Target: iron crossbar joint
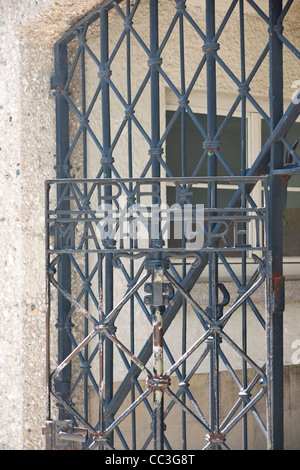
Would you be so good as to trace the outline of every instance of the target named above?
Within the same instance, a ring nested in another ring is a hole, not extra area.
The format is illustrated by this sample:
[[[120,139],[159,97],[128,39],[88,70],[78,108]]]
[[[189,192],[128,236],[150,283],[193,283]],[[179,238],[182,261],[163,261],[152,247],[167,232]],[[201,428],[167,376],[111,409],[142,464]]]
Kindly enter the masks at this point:
[[[150,392],[158,391],[163,392],[171,385],[171,381],[170,376],[166,375],[157,376],[149,375],[147,381],[147,386]]]

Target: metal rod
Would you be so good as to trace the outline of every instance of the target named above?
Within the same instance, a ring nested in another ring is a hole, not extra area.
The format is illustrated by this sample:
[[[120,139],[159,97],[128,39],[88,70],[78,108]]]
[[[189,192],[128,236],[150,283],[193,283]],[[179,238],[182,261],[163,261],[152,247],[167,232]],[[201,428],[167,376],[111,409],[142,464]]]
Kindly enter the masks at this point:
[[[160,308],[155,308],[152,314],[153,334],[153,369],[154,377],[160,378],[163,374],[163,331],[162,327],[163,321],[162,312]],[[153,393],[153,424],[154,450],[162,450],[164,443],[164,414],[163,410],[164,398],[164,391],[162,390],[155,389]]]
[[[243,93],[241,101],[242,109],[241,132],[241,175],[245,176],[247,167],[246,163],[247,149],[247,117],[246,113],[247,101],[245,93]],[[241,82],[244,86],[246,79],[246,68],[245,45],[245,30],[244,7],[244,0],[239,0],[240,33],[241,66]],[[243,302],[242,307],[242,323],[241,327],[242,331],[242,348],[245,353],[247,353],[247,306],[246,302]],[[245,414],[242,421],[243,441],[243,449],[247,451],[248,445],[248,427],[247,414]],[[241,281],[243,288],[246,286],[246,273],[247,253],[243,252],[241,255],[242,261],[242,277]],[[243,359],[242,366],[242,374],[243,388],[247,389],[247,363]],[[242,225],[242,244],[246,245],[246,225],[244,222]],[[243,191],[242,198],[242,207],[246,206],[245,190]],[[245,406],[245,402],[243,402],[243,407]]]
[[[180,9],[179,20],[179,34],[180,52],[181,84],[181,93],[182,97],[186,97],[185,62],[185,53],[184,30],[184,19],[182,11]],[[186,130],[186,111],[184,106],[182,106],[181,111],[181,176],[185,177],[187,173]],[[187,304],[186,299],[183,299],[182,310],[182,344],[181,349],[183,355],[186,350],[187,326]],[[186,414],[182,409],[182,449],[185,450],[187,446],[186,425]],[[186,273],[186,260],[183,258],[182,265],[182,276],[185,277]],[[186,363],[183,361],[181,373],[184,378],[186,375]],[[186,404],[186,396],[184,393],[182,398],[183,404]],[[182,247],[184,249],[186,244],[183,236]],[[183,185],[183,189],[185,189],[187,185]],[[183,220],[181,225],[184,225]],[[185,1],[184,3],[184,9],[185,7]]]
[[[100,56],[101,68],[99,73],[101,82],[102,114],[102,145],[103,149],[101,162],[104,173],[104,177],[109,179],[111,176],[110,164],[111,160],[109,153],[111,142],[110,113],[110,94],[109,85],[107,80],[110,74],[108,67],[109,55],[109,39],[108,10],[104,8],[100,14]],[[113,395],[113,343],[110,341],[105,341],[105,406],[106,408],[112,399]],[[109,314],[113,308],[113,277],[112,254],[108,252],[105,257],[105,284],[104,288],[105,292],[104,300],[105,306],[105,316]],[[110,203],[112,191],[111,186],[107,185],[104,189],[105,202]],[[113,445],[113,433],[110,437],[110,444]],[[109,327],[113,327],[112,323]]]
[[[51,337],[50,333],[51,305],[51,294],[49,274],[50,259],[50,255],[46,254],[45,273],[45,280],[46,284],[45,293],[45,298],[46,314],[45,318],[46,336],[46,388],[46,419],[47,421],[51,419],[51,407],[50,384],[50,360],[51,352],[50,343]],[[47,218],[47,209],[49,206],[49,198],[50,186],[45,182],[45,215]],[[45,250],[47,254],[49,247],[49,231],[46,231],[45,244]]]
[[[217,130],[216,75],[216,61],[213,52],[217,45],[214,41],[215,33],[215,0],[206,0],[206,42],[205,46],[206,52],[207,80],[207,141],[214,141]],[[219,433],[219,366],[218,349],[219,337],[217,333],[213,333],[208,341],[210,348],[210,371],[209,375],[210,403],[210,426],[213,431]],[[217,321],[218,313],[218,258],[216,252],[209,254],[209,304],[208,311],[213,322]],[[217,158],[213,146],[207,150],[208,154],[208,176],[212,177],[217,175]],[[208,208],[217,208],[217,184],[214,182],[208,184]],[[210,215],[214,215],[213,211]]]
[[[284,444],[283,411],[283,303],[275,305],[272,301],[272,308],[270,320],[270,347],[269,354],[271,406],[271,419],[270,428],[272,447],[273,450],[282,450]],[[273,175],[273,169],[282,169],[284,155],[282,142],[273,142],[270,152],[270,226],[269,234],[270,238],[270,247],[272,255],[272,282],[276,279],[282,279],[283,275],[283,234],[282,213],[284,209],[282,205],[283,193],[285,190],[282,177]],[[269,12],[270,22],[269,26],[270,36],[270,115],[271,126],[270,131],[272,133],[282,118],[283,112],[283,65],[282,44],[275,31],[275,27],[282,12],[282,0],[269,0]],[[281,283],[279,288],[283,289],[283,284]],[[270,291],[273,286],[269,286]],[[278,296],[278,291],[274,293]]]
[[[151,108],[151,148],[149,152],[152,159],[152,178],[160,178],[160,163],[158,158],[162,151],[158,146],[160,135],[160,118],[159,73],[157,67],[161,61],[158,55],[159,46],[158,27],[158,0],[149,0],[150,32],[150,54],[148,63],[150,68]],[[163,373],[163,337],[162,314],[165,307],[153,306],[151,307],[153,334],[153,369],[154,377],[161,377]],[[164,446],[163,411],[163,406],[164,402],[163,398],[164,392],[156,388],[153,393],[153,422],[152,420],[154,447],[155,450],[162,450]],[[154,235],[151,234],[151,245],[161,247],[160,234],[160,222],[156,221],[154,229]],[[157,185],[153,187],[153,193],[152,202],[153,206],[160,204],[160,186],[159,189],[159,200],[157,194]],[[156,271],[152,269],[152,280],[153,284],[159,282],[160,274]],[[159,260],[162,255],[158,252],[154,252],[151,258]]]
[[[68,54],[66,45],[55,48],[55,75],[58,77],[60,85],[56,89],[56,129],[57,143],[56,156],[57,154],[56,168],[57,178],[65,178],[65,172],[68,166],[65,163],[65,156],[69,148],[69,108],[63,92],[68,73]],[[72,348],[71,341],[67,329],[71,327],[67,319],[70,308],[70,303],[63,294],[58,293],[58,315],[57,319],[58,337],[58,363],[61,363],[69,354]],[[67,291],[71,292],[71,265],[69,256],[63,254],[59,264],[57,277],[60,285]],[[71,385],[71,363],[64,369],[57,382],[57,389],[63,398],[67,400]],[[68,199],[69,194],[64,185],[57,186],[57,201],[66,190],[61,209],[70,210],[70,202]],[[69,419],[69,415],[66,410],[60,407],[59,410],[59,419]],[[64,248],[65,241],[63,237],[59,236],[55,241],[56,247]]]
[[[86,81],[85,58],[85,49],[83,45],[85,42],[85,38],[87,29],[87,25],[81,29],[81,35],[80,39],[81,43],[81,86],[82,108],[82,113],[84,117],[86,114]],[[87,179],[87,167],[88,163],[87,158],[87,130],[85,126],[82,131],[83,145],[83,177]],[[85,418],[88,419],[89,410],[88,377],[86,373],[84,376],[84,402]],[[89,278],[89,256],[87,252],[85,255],[85,279]],[[86,289],[85,296],[85,309],[88,310],[89,308],[89,294]],[[88,333],[88,322],[87,317],[84,321],[85,337]],[[84,352],[84,357],[86,364],[89,356],[89,351],[87,346]],[[84,197],[87,198],[87,183],[84,186]],[[84,245],[87,250],[88,248],[88,239],[86,239]]]

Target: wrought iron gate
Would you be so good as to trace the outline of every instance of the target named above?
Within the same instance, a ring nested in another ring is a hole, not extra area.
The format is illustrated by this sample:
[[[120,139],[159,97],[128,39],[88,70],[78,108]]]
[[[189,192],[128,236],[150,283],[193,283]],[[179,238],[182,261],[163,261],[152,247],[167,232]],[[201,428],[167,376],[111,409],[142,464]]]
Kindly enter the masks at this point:
[[[283,44],[299,59],[299,52],[283,34],[282,23],[294,1],[269,1],[268,14],[253,1],[233,0],[216,28],[217,1],[209,0],[205,2],[177,0],[168,2],[171,13],[161,28],[160,11],[167,3],[156,0],[107,1],[71,29],[55,46],[55,75],[52,80],[56,102],[57,132],[57,179],[46,181],[47,337],[47,420],[45,428],[47,448],[64,449],[77,445],[84,449],[186,449],[193,448],[218,449],[229,448],[231,431],[241,425],[241,447],[248,449],[248,421],[251,415],[270,449],[283,447],[282,319],[284,306],[283,291],[281,214],[288,177],[299,170],[300,158],[286,136],[300,113],[299,100],[295,100],[283,112]],[[268,39],[250,73],[246,74],[245,35],[245,5],[265,23]],[[249,101],[270,127],[269,137],[249,168],[246,160],[247,105]],[[240,35],[240,77],[221,59],[222,35],[233,13],[239,16],[237,31]],[[221,142],[229,122],[239,106],[240,110],[240,154],[233,156],[239,170],[235,172],[222,153]],[[236,86],[236,96],[221,125],[217,124],[217,68],[221,69]],[[268,115],[250,93],[252,81],[268,56],[270,73],[270,107]],[[174,124],[180,120],[180,173],[174,174],[165,153]],[[191,120],[203,143],[203,148],[194,149],[198,156],[192,172],[187,171],[187,119]],[[205,81],[207,116],[204,126],[192,106],[191,96],[199,80]],[[165,52],[176,30],[178,82],[169,73]],[[166,126],[162,121],[162,94],[167,87],[178,103]],[[186,30],[191,31],[203,46],[193,49],[194,69],[187,72]],[[260,329],[263,334],[259,349],[265,349],[264,362],[258,360],[249,349]],[[236,393],[229,398],[221,384],[224,368],[233,382]],[[265,312],[260,312],[252,295],[263,288],[265,293]],[[224,267],[235,291],[230,294],[219,276],[220,266]],[[238,339],[230,326],[233,318],[241,324]],[[149,26],[140,29],[138,16],[141,11]],[[135,72],[146,69],[142,81],[137,83]],[[207,373],[207,385],[199,382],[202,370]],[[246,322],[254,317],[255,328],[249,331]],[[284,148],[293,160],[284,165]],[[235,257],[239,264],[231,264],[229,256]],[[53,310],[57,316],[57,323],[52,325]],[[199,282],[207,269],[206,282]],[[231,196],[225,203],[224,190]],[[93,48],[99,38],[99,51]],[[95,86],[90,85],[93,73]]]

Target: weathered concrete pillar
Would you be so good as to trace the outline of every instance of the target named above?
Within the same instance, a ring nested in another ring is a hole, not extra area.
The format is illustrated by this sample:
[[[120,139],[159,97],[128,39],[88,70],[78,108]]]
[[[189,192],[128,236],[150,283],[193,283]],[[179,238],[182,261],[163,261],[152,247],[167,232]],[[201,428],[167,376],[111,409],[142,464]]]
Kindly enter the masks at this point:
[[[0,449],[13,449],[35,450],[44,448],[44,439],[41,433],[45,418],[45,307],[44,218],[44,179],[55,177],[54,171],[56,146],[55,139],[55,101],[49,85],[54,66],[53,50],[55,41],[81,17],[87,14],[101,2],[94,0],[77,0],[71,1],[39,0],[35,2],[28,0],[14,0],[9,2],[1,2],[0,13],[0,182],[1,213],[0,218],[0,311]]]

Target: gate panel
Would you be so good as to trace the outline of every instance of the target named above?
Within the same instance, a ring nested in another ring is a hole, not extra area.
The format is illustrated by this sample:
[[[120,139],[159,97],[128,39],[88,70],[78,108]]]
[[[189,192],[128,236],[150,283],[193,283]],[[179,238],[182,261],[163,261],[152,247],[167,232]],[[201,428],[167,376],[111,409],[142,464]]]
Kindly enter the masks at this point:
[[[228,449],[232,431],[241,425],[242,447],[248,448],[248,425],[252,417],[269,448],[280,448],[283,438],[281,430],[282,418],[282,350],[273,346],[282,342],[283,283],[282,270],[282,234],[278,228],[278,202],[284,188],[279,172],[283,166],[283,144],[295,160],[291,170],[295,172],[300,159],[285,137],[299,114],[299,103],[292,102],[284,114],[280,100],[270,106],[270,118],[250,93],[251,84],[269,54],[271,92],[277,97],[282,93],[282,83],[275,75],[282,67],[281,45],[284,40],[279,28],[293,2],[276,10],[271,0],[267,14],[253,2],[233,1],[217,24],[215,2],[208,0],[204,6],[193,0],[168,2],[167,13],[158,0],[123,2],[108,1],[73,28],[56,45],[56,74],[53,78],[57,107],[57,179],[46,181],[46,255],[47,259],[48,337],[47,356],[48,392],[47,447],[63,448],[81,445],[83,449],[199,449]],[[245,7],[252,9],[270,30],[265,47],[250,72],[246,71],[245,38]],[[251,167],[247,167],[247,107],[250,103],[270,126],[270,136]],[[222,58],[222,37],[233,14],[238,15],[240,40],[240,78]],[[217,77],[220,70],[236,85],[237,95],[220,126],[217,113]],[[240,153],[231,161],[226,157],[222,143],[228,126],[237,108],[240,112]],[[172,174],[167,144],[176,123],[180,122],[179,174]],[[206,124],[202,122],[194,107],[193,93],[203,82],[206,90]],[[58,356],[53,360],[51,317],[57,293]],[[187,138],[190,120],[203,147],[195,148],[196,158],[189,155]],[[178,101],[170,120],[165,124],[164,92],[165,88]],[[234,390],[234,401],[223,392],[223,375],[226,370]],[[220,280],[220,267],[226,270],[235,289],[231,294]],[[177,45],[176,74],[170,66],[169,44]],[[255,298],[263,288],[267,310],[259,311]],[[252,352],[252,343],[259,337],[259,350],[264,350],[262,357]],[[191,63],[189,38],[195,39],[195,57]],[[148,29],[141,26],[141,18],[147,18]],[[206,271],[207,283],[198,283]],[[201,385],[205,371],[209,382]],[[238,265],[230,262],[231,257],[239,260]],[[299,52],[289,43],[296,56]]]

